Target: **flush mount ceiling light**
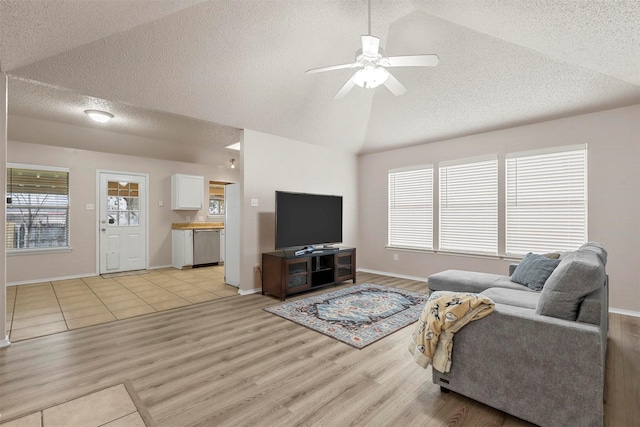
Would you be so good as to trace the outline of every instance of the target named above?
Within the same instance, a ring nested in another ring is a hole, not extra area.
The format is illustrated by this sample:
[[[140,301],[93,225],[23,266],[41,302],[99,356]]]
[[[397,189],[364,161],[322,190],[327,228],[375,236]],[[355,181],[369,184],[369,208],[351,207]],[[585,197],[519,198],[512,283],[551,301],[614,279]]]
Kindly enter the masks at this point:
[[[225,148],[233,150],[240,151],[240,142],[236,142],[236,143],[226,146]]]
[[[386,69],[390,67],[413,67],[434,66],[438,65],[439,59],[437,55],[431,54],[385,57],[383,49],[379,47],[380,39],[371,35],[371,0],[368,0],[368,35],[361,36],[362,48],[356,52],[356,60],[352,63],[325,67],[307,70],[307,74],[351,68],[360,68],[338,92],[334,97],[336,99],[344,97],[355,85],[365,88],[375,88],[384,84],[394,96],[405,94],[406,88]]]
[[[96,122],[101,123],[105,123],[112,119],[114,116],[110,113],[98,110],[85,110],[84,112],[93,120]]]

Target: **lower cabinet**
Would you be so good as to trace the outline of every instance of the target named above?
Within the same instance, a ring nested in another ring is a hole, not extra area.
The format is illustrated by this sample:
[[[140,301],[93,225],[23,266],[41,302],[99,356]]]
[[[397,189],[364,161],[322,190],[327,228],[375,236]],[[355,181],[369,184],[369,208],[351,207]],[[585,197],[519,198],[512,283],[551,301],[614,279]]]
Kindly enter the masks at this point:
[[[283,302],[286,296],[350,280],[356,281],[356,273],[355,260],[356,252],[355,248],[344,248],[337,250],[325,250],[313,253],[309,253],[298,256],[282,251],[263,253],[262,258],[262,294],[267,294],[279,297]]]
[[[191,267],[193,264],[193,230],[189,229],[187,230],[172,230],[172,264],[174,268],[182,269],[185,267]]]
[[[219,229],[199,228],[194,229],[172,229],[172,263],[173,267],[180,269],[188,268],[197,265],[206,265],[220,263],[223,259],[223,254],[224,242],[220,235],[224,231]]]

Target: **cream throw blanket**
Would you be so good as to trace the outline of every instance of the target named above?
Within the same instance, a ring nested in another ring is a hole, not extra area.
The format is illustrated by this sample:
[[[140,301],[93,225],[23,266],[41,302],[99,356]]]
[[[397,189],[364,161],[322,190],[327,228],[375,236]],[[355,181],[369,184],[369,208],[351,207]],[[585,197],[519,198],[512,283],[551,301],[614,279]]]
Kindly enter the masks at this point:
[[[468,323],[486,316],[492,312],[495,304],[490,298],[474,293],[463,293],[443,291],[436,291],[431,294],[415,327],[409,349],[417,363],[425,369],[430,363],[437,370],[441,372],[449,372],[451,365],[451,355],[453,344],[453,336],[458,330]]]

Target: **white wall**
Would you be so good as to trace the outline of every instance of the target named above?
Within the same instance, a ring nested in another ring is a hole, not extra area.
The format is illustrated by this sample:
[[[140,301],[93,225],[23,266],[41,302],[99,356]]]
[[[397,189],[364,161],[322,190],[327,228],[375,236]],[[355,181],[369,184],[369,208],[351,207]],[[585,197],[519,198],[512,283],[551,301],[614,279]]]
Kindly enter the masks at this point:
[[[343,246],[357,246],[357,212],[358,208],[357,185],[357,157],[352,154],[245,129],[242,153],[242,168],[243,172],[242,185],[242,258],[240,278],[240,289],[246,291],[261,287],[260,283],[255,277],[254,268],[261,265],[261,253],[275,250],[275,190],[338,195],[343,195]],[[259,206],[251,207],[251,199],[258,199]]]
[[[601,242],[609,253],[607,269],[610,279],[611,308],[640,312],[640,105],[627,107],[546,122],[363,156],[359,158],[359,230],[358,265],[363,268],[411,276],[423,277],[447,269],[461,269],[503,274],[507,272],[508,261],[417,252],[390,250],[384,248],[387,243],[387,174],[389,169],[498,153],[503,159],[505,153],[581,143],[588,143],[588,178],[589,192],[588,231],[589,239]],[[393,253],[399,254],[399,261],[393,261]]]
[[[14,141],[8,142],[8,162],[50,166],[66,167],[70,168],[70,234],[71,252],[43,254],[15,255],[7,256],[7,281],[11,284],[49,279],[97,274],[96,260],[97,242],[96,231],[98,224],[95,211],[86,210],[86,204],[91,203],[97,207],[96,190],[96,170],[105,170],[149,174],[149,264],[151,268],[171,265],[171,223],[185,222],[188,214],[193,222],[201,215],[207,221],[207,208],[199,211],[171,211],[171,173],[181,173],[204,176],[206,182],[211,180],[239,182],[239,169],[229,169],[211,165],[172,161],[51,146]],[[220,163],[226,161],[227,153],[220,153]],[[208,186],[205,186],[203,197],[208,197]],[[159,207],[159,201],[163,201],[165,206]],[[70,125],[68,131],[74,131]]]

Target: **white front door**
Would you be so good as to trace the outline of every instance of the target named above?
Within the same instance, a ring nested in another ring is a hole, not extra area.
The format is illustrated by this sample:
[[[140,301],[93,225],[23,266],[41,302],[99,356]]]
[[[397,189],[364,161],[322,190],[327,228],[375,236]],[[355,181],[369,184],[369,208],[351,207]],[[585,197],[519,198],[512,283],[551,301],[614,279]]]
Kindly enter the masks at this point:
[[[99,207],[99,274],[146,269],[147,265],[146,246],[146,212],[147,208],[146,191],[147,175],[134,175],[114,173],[99,172],[99,186],[100,190]]]

